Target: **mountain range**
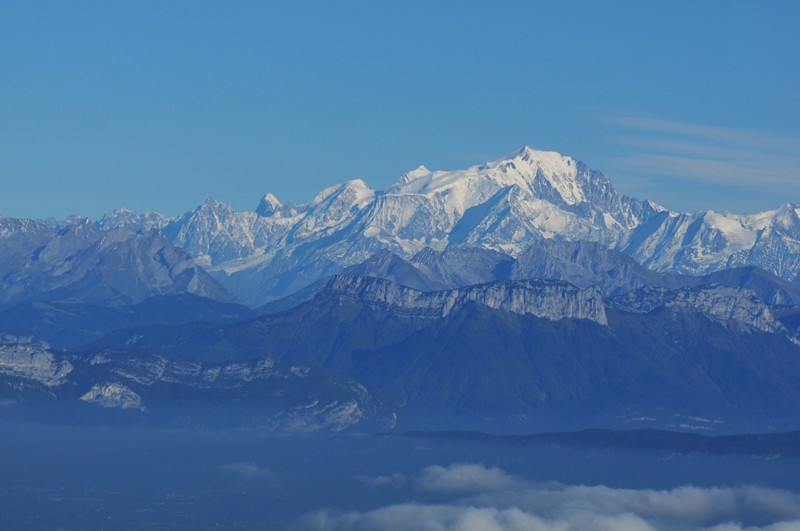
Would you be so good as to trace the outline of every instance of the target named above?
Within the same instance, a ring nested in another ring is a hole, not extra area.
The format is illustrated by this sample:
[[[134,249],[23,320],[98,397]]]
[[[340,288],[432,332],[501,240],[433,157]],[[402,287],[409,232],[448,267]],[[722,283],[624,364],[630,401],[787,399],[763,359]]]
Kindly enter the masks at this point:
[[[787,427],[800,400],[794,385],[800,370],[800,208],[790,205],[759,214],[679,213],[617,193],[606,176],[563,154],[523,148],[500,160],[457,171],[432,171],[420,166],[380,192],[358,179],[322,190],[306,205],[284,204],[267,193],[253,212],[238,212],[213,198],[177,219],[151,212],[113,211],[96,222],[77,217],[61,221],[0,218],[0,386],[2,403],[48,410],[54,404],[70,403],[72,419],[112,411],[168,422],[229,422],[295,429],[341,429],[356,425],[498,429],[626,425],[634,421],[648,426],[723,431],[743,426]]]
[[[287,295],[319,279],[365,260],[382,249],[407,259],[428,247],[436,251],[465,247],[493,250],[516,257],[534,242],[547,239],[597,242],[624,253],[652,270],[697,275],[738,266],[756,266],[793,282],[800,273],[800,208],[787,204],[775,210],[751,215],[712,212],[674,213],[652,202],[630,198],[618,193],[605,175],[572,158],[552,152],[536,151],[526,147],[494,162],[455,171],[431,171],[421,166],[407,173],[383,191],[375,191],[360,179],[323,189],[307,204],[285,205],[271,194],[264,195],[255,211],[236,212],[229,205],[210,199],[193,211],[174,219],[152,213],[112,212],[97,223],[104,228],[161,229],[171,244],[187,252],[229,291],[245,303],[256,306]]]

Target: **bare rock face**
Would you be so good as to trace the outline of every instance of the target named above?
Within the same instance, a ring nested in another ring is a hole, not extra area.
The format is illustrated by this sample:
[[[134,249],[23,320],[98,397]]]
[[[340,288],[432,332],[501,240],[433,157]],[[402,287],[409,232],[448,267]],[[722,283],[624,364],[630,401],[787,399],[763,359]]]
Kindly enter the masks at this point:
[[[581,289],[569,283],[537,281],[502,281],[456,289],[431,292],[421,292],[380,278],[366,277],[335,276],[328,283],[323,293],[392,307],[403,312],[434,317],[444,317],[470,303],[476,303],[492,308],[520,314],[528,314],[552,320],[571,319],[586,319],[605,325],[607,321],[602,297],[596,289]]]
[[[106,408],[134,409],[145,410],[140,396],[124,385],[117,383],[108,383],[106,384],[94,384],[91,389],[81,396],[80,400]]]
[[[107,410],[123,410],[146,416],[152,414],[158,416],[173,408],[202,411],[207,406],[227,405],[235,417],[238,408],[259,410],[258,424],[276,431],[308,432],[321,430],[340,431],[364,422],[376,422],[387,427],[392,419],[390,412],[370,395],[365,387],[352,379],[304,364],[282,362],[270,357],[222,364],[173,359],[138,351],[121,357],[117,351],[102,351],[85,354],[53,351],[47,344],[34,343],[31,339],[2,335],[0,339],[0,401],[35,404],[58,402],[63,412],[81,403]],[[201,412],[198,423],[206,422]]]
[[[33,381],[50,388],[62,385],[73,370],[73,365],[66,359],[58,359],[45,344],[25,343],[12,343],[0,344],[0,375],[6,375]]]
[[[767,305],[756,297],[753,292],[724,286],[717,286],[706,289],[695,290],[687,289],[678,291],[674,299],[666,303],[668,307],[673,306],[690,307],[723,323],[734,322],[759,330],[771,333],[785,332],[785,328],[780,323],[776,321]]]
[[[719,285],[695,288],[689,287],[678,289],[656,288],[649,287],[629,292],[622,296],[614,301],[626,310],[647,313],[661,307],[691,309],[727,326],[735,325],[771,333],[786,333],[785,327],[773,317],[769,306],[751,290]]]

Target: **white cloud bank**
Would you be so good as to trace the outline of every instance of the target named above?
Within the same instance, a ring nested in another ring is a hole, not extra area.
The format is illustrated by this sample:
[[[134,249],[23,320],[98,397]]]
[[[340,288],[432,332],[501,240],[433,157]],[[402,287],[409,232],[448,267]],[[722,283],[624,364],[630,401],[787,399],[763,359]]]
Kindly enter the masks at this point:
[[[442,495],[469,495],[444,503],[430,504],[417,502],[396,504],[369,511],[339,513],[323,510],[307,515],[298,524],[299,529],[320,530],[354,530],[489,531],[498,530],[523,531],[576,531],[580,530],[635,531],[699,529],[719,531],[757,530],[772,531],[800,530],[800,495],[788,491],[752,486],[733,488],[702,488],[689,486],[666,490],[612,488],[604,486],[584,486],[530,483],[498,469],[476,464],[456,464],[448,467],[432,466],[424,469],[414,483],[418,491]]]
[[[416,483],[417,489],[425,491],[447,493],[475,493],[508,490],[523,486],[522,480],[508,474],[501,469],[494,467],[488,468],[481,464],[460,463],[445,467],[435,465],[425,468]]]

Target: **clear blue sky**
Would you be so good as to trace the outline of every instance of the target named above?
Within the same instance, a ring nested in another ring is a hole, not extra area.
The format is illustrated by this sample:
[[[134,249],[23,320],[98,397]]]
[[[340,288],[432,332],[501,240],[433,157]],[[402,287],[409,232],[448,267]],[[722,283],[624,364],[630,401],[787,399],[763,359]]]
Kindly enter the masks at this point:
[[[322,187],[358,177],[380,190],[420,162],[433,169],[454,169],[495,159],[523,145],[567,153],[606,173],[621,191],[681,210],[714,209],[750,212],[800,200],[800,2],[629,1],[599,2],[372,2],[34,1],[0,0],[0,215],[23,217],[62,217],[74,212],[93,217],[118,207],[180,214],[212,195],[241,210],[252,209],[267,190],[285,201],[304,202]]]

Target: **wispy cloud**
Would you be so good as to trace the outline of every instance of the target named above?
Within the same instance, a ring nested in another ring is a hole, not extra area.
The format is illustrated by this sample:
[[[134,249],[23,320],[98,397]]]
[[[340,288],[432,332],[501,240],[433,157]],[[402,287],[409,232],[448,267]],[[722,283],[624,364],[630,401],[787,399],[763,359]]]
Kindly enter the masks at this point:
[[[734,531],[741,530],[767,530],[774,531],[796,529],[800,526],[800,495],[788,491],[750,486],[731,488],[705,488],[688,486],[667,490],[613,488],[604,486],[588,486],[553,484],[535,484],[514,476],[500,469],[468,464],[459,464],[446,467],[435,466],[424,469],[416,480],[417,488],[441,495],[451,494],[458,497],[447,503],[428,504],[417,502],[395,504],[364,512],[335,512],[323,510],[306,515],[300,522],[301,529],[350,530],[394,529],[449,530],[577,530],[582,529],[647,531],[651,530],[698,529]]]
[[[268,467],[261,467],[252,462],[237,462],[223,465],[219,469],[224,473],[234,475],[247,480],[257,479],[272,478],[272,473]]]
[[[785,135],[765,130],[717,126],[648,117],[618,115],[607,118],[607,122],[621,129],[616,138],[631,154],[612,158],[609,162],[618,168],[648,176],[676,177],[704,183],[743,187],[754,186],[768,186],[781,188],[795,192],[800,180],[800,136]]]

